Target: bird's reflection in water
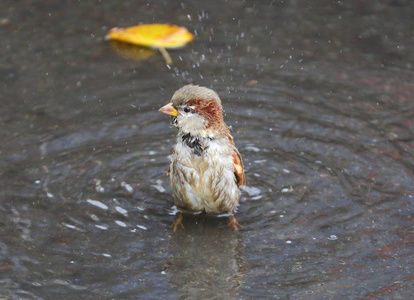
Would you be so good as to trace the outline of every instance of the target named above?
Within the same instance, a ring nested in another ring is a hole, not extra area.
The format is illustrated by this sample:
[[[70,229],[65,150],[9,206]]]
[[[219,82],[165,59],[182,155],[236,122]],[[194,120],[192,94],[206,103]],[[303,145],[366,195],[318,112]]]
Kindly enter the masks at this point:
[[[169,258],[165,270],[168,275],[169,284],[176,290],[179,299],[235,299],[241,286],[243,281],[242,270],[244,269],[243,264],[243,251],[242,234],[227,226],[227,218],[222,218],[185,215],[183,223],[186,229],[178,229],[176,233],[171,231],[171,236],[169,246]]]

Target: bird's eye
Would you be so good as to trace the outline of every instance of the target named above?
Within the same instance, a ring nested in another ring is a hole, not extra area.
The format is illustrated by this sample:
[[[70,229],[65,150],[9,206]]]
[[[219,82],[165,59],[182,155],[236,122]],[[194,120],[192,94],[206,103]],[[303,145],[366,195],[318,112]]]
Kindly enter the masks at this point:
[[[192,111],[192,108],[189,106],[185,106],[184,108],[184,112],[188,113]]]

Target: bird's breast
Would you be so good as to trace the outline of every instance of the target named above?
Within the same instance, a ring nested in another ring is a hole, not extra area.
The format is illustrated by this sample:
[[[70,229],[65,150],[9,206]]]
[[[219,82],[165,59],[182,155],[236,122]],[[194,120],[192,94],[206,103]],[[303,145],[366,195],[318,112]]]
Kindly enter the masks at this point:
[[[184,142],[176,144],[172,158],[171,175],[171,181],[176,200],[176,204],[194,210],[203,210],[214,213],[220,213],[233,211],[237,205],[239,192],[235,179],[231,155],[222,152],[219,145],[212,143],[207,147],[198,155],[193,153],[193,149]]]

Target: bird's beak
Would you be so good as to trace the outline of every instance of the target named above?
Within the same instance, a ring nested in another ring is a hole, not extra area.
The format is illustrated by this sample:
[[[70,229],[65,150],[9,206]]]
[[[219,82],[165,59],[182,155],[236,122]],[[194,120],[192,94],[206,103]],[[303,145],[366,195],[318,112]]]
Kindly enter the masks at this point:
[[[178,111],[173,107],[171,103],[169,103],[159,109],[158,111],[159,111],[166,114],[176,117],[178,115]]]

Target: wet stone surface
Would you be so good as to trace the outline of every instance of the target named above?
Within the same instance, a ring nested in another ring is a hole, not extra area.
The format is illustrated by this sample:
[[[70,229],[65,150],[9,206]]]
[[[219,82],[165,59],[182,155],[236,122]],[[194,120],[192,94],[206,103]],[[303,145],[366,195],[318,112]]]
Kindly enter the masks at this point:
[[[413,35],[413,1],[334,1],[246,1],[182,2],[108,1],[102,2],[6,1],[0,20],[2,54],[0,60],[0,156],[0,299],[409,299],[413,293],[414,110]],[[156,110],[169,100],[176,89],[189,82],[212,87],[222,98],[225,116],[245,163],[247,186],[242,193],[237,219],[243,226],[238,233],[227,227],[227,218],[185,216],[184,229],[175,233],[169,228],[174,219],[173,201],[166,171],[176,131],[169,127],[169,120]],[[145,60],[136,61],[121,56],[103,38],[110,28],[163,21],[184,26],[197,35],[195,41],[182,49],[170,52],[174,62],[168,68],[158,52]]]

